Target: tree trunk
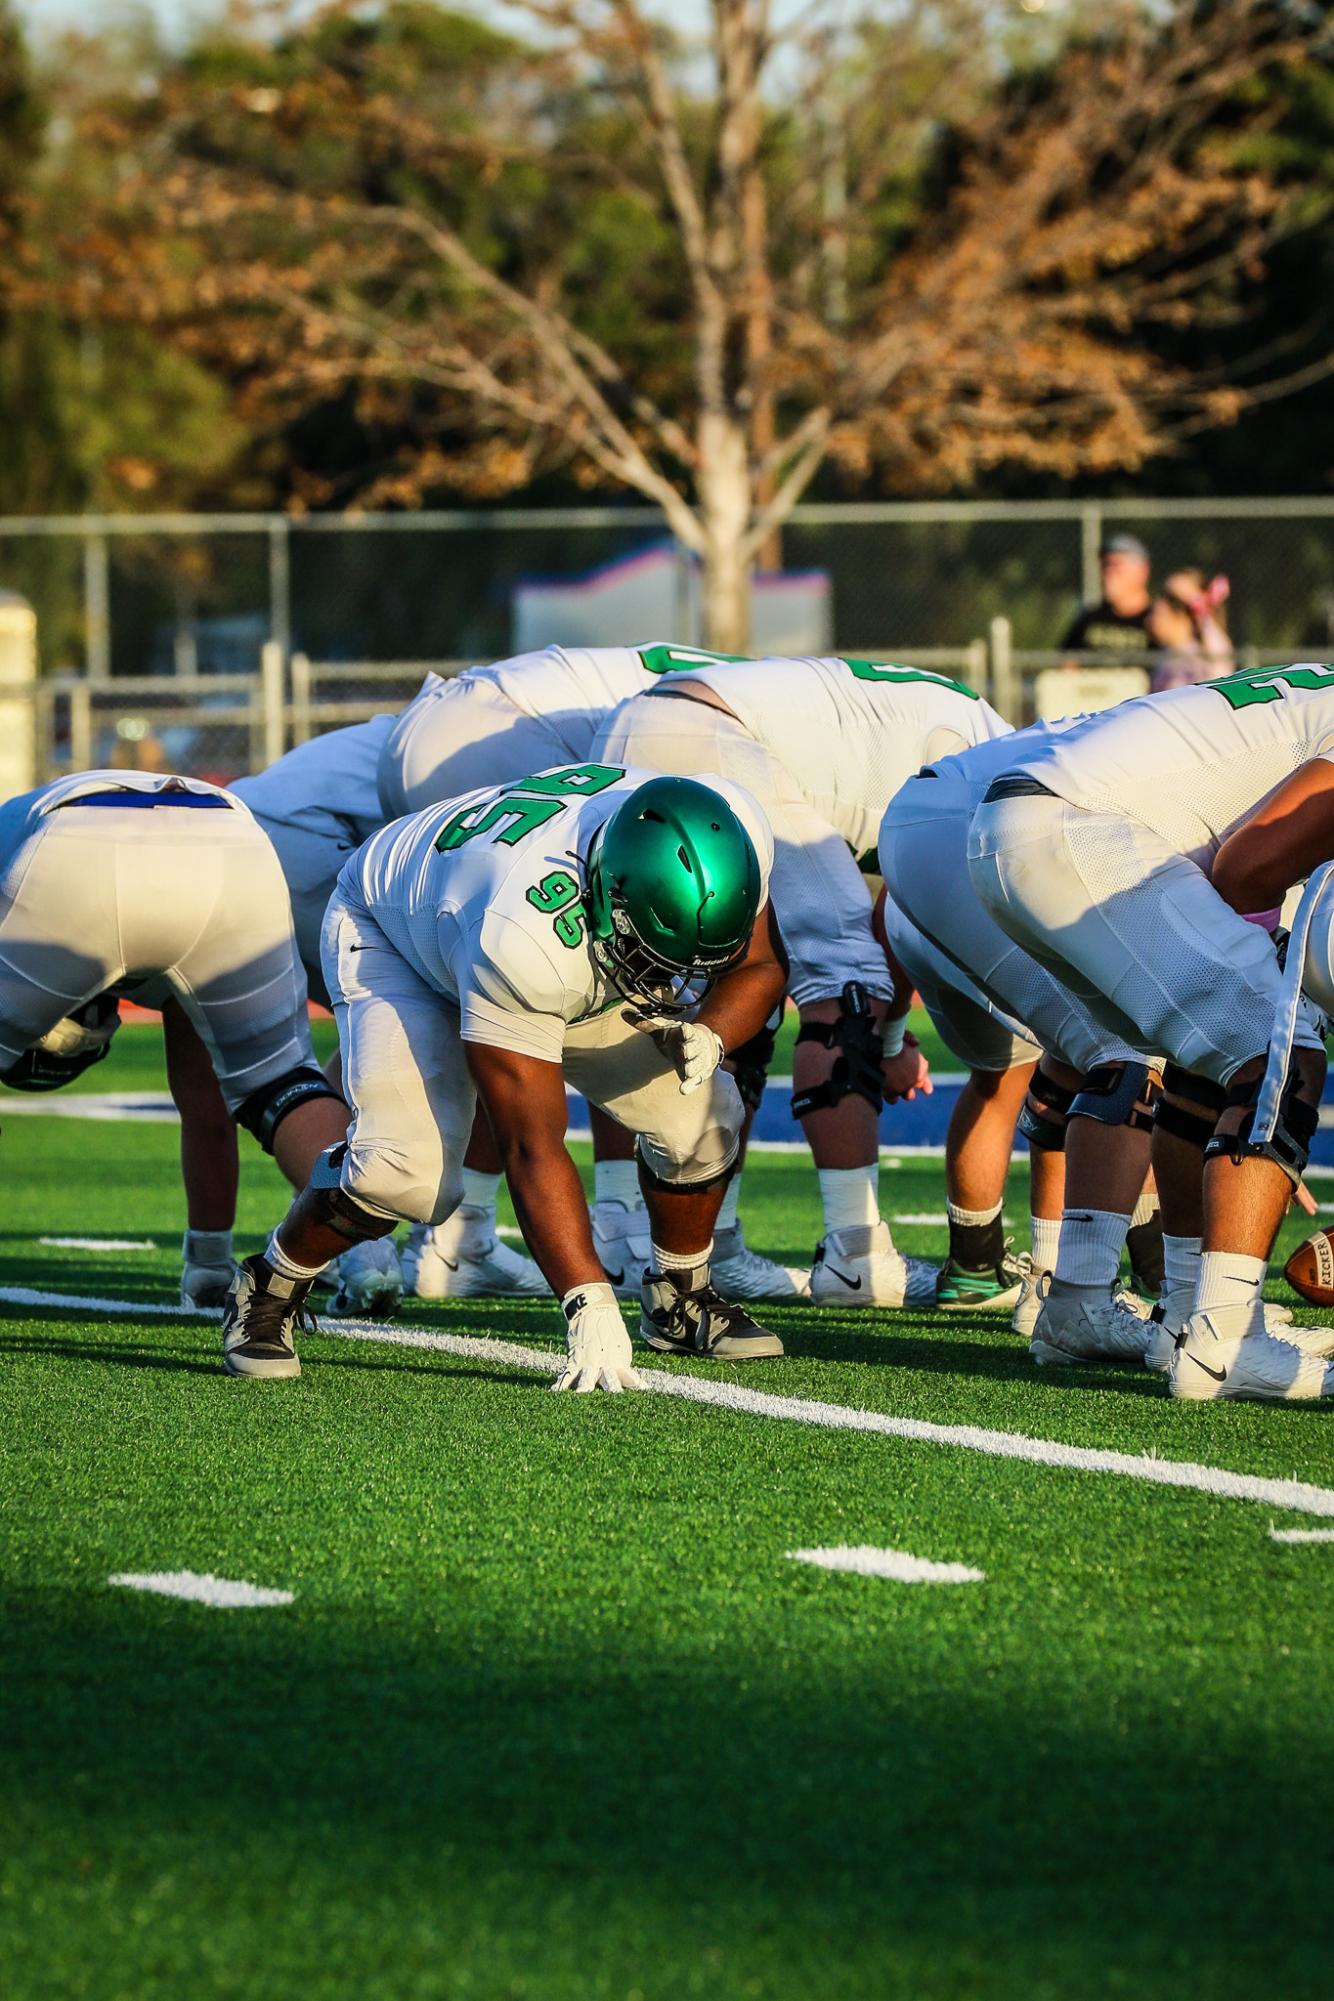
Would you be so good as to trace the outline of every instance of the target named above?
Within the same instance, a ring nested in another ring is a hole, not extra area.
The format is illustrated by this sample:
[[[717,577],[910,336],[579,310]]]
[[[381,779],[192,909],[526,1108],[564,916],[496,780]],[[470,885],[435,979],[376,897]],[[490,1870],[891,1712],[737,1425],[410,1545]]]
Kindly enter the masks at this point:
[[[752,497],[746,435],[741,426],[731,419],[707,416],[699,424],[700,463],[699,494],[702,529],[704,643],[717,652],[745,654],[751,646],[751,565],[741,552],[751,515]]]

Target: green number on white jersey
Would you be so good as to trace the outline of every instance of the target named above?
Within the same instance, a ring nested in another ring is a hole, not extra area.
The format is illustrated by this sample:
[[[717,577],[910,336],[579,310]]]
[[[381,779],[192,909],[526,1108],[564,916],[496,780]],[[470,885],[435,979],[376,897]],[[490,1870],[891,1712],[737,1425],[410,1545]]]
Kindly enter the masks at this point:
[[[1334,689],[1334,663],[1318,663],[1298,666],[1281,666],[1238,673],[1202,684],[1220,693],[1234,711],[1280,699],[1291,689],[1314,692]]]
[[[496,843],[511,846],[562,812],[569,803],[598,794],[625,776],[624,768],[588,764],[517,780],[474,819],[475,807],[454,816],[441,831],[434,844],[438,852],[449,852],[486,833],[493,833]]]
[[[961,681],[932,671],[918,668],[879,663],[864,659],[845,658],[844,663],[856,678],[863,681],[883,683],[928,683],[963,695],[971,699],[980,699],[979,692]]]
[[[654,674],[689,671],[692,667],[703,668],[747,663],[754,657],[718,653],[680,645],[659,644],[639,650],[639,657],[646,672]]]
[[[553,928],[559,941],[568,948],[575,949],[584,942],[584,914],[581,904],[581,892],[577,880],[566,871],[556,870],[549,873],[527,891],[526,900],[536,911],[553,917]]]

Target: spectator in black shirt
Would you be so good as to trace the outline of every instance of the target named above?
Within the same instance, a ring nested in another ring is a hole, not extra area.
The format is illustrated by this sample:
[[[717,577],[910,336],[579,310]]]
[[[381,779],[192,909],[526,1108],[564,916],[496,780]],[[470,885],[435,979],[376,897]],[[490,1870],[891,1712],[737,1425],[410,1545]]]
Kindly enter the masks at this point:
[[[1097,654],[1111,663],[1119,659],[1134,662],[1154,646],[1149,623],[1153,600],[1149,589],[1150,557],[1144,545],[1132,535],[1118,534],[1105,541],[1100,552],[1102,596],[1098,602],[1083,607],[1065,633],[1061,643],[1062,651],[1069,654]]]

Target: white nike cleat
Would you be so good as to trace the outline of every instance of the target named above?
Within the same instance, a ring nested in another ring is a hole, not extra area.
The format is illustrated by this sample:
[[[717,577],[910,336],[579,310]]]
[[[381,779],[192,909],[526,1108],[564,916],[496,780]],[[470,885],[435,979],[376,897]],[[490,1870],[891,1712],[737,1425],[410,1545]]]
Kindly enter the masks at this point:
[[[1178,1339],[1189,1317],[1189,1305],[1184,1311],[1161,1299],[1151,1312],[1150,1341],[1144,1357],[1146,1368],[1157,1373],[1166,1373]],[[1278,1302],[1263,1302],[1264,1325],[1267,1331],[1276,1333],[1313,1353],[1334,1352],[1334,1330],[1294,1328],[1292,1309]],[[1327,1351],[1320,1346],[1320,1339],[1329,1334],[1331,1348]]]
[[[1040,1308],[1030,1341],[1030,1354],[1038,1365],[1071,1365],[1085,1362],[1142,1365],[1150,1337],[1150,1324],[1145,1313],[1135,1312],[1122,1290],[1067,1286],[1057,1290],[1057,1282],[1044,1273],[1040,1291]]]
[[[590,1209],[594,1249],[611,1285],[618,1296],[639,1300],[642,1279],[651,1262],[650,1228],[646,1208],[627,1209],[619,1200],[593,1202]]]
[[[413,1225],[405,1245],[402,1258],[405,1281],[415,1296],[428,1299],[507,1298],[550,1297],[548,1286],[535,1262],[509,1247],[497,1237],[491,1211],[461,1206],[442,1225]]]
[[[927,1261],[904,1256],[894,1247],[888,1225],[882,1221],[874,1226],[857,1226],[830,1233],[818,1244],[810,1276],[810,1298],[815,1304],[854,1307],[935,1307],[939,1267]]]
[[[1326,1357],[1334,1350],[1334,1328],[1300,1330],[1301,1334],[1326,1336],[1330,1345],[1324,1353],[1268,1330],[1252,1302],[1191,1314],[1172,1353],[1168,1372],[1171,1394],[1178,1400],[1202,1401],[1241,1399],[1272,1401],[1310,1400],[1334,1394],[1334,1367]]]
[[[1042,1281],[1052,1281],[1054,1273],[1035,1268],[1030,1257],[1021,1261],[1028,1267],[1022,1282],[1020,1294],[1011,1319],[1011,1331],[1025,1340],[1031,1340],[1043,1302]],[[1118,1300],[1139,1319],[1148,1319],[1151,1312],[1150,1303],[1118,1282],[1112,1289],[1112,1297]]]
[[[710,1262],[712,1283],[723,1299],[795,1303],[810,1298],[810,1276],[807,1270],[786,1267],[752,1250],[745,1242],[740,1221],[730,1229],[716,1233]]]
[[[356,1244],[329,1265],[316,1281],[317,1286],[334,1288],[333,1295],[320,1310],[336,1317],[386,1317],[397,1313],[403,1294],[403,1277],[396,1248],[391,1236]]]
[[[1019,1296],[1011,1318],[1011,1330],[1026,1341],[1031,1338],[1042,1306],[1041,1284],[1044,1279],[1050,1280],[1052,1274],[1035,1266],[1030,1255],[1027,1261],[1028,1268],[1022,1278]]]

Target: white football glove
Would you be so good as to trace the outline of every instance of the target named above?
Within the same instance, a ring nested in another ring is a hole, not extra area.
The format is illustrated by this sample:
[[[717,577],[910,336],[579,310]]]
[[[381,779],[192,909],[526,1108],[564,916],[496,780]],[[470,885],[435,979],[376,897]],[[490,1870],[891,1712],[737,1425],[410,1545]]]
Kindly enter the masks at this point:
[[[649,1034],[677,1071],[681,1095],[688,1095],[704,1085],[722,1062],[725,1052],[722,1041],[713,1029],[697,1021],[678,1019],[663,1015],[630,1013],[627,1017],[636,1027]]]
[[[631,1342],[610,1284],[602,1282],[573,1287],[560,1301],[567,1325],[567,1361],[551,1388],[555,1393],[571,1389],[583,1394],[599,1390],[615,1393],[642,1388],[634,1369]]]
[[[226,1301],[236,1269],[232,1249],[232,1233],[228,1231],[202,1231],[186,1230],[182,1245],[181,1301],[183,1305],[220,1309]]]

